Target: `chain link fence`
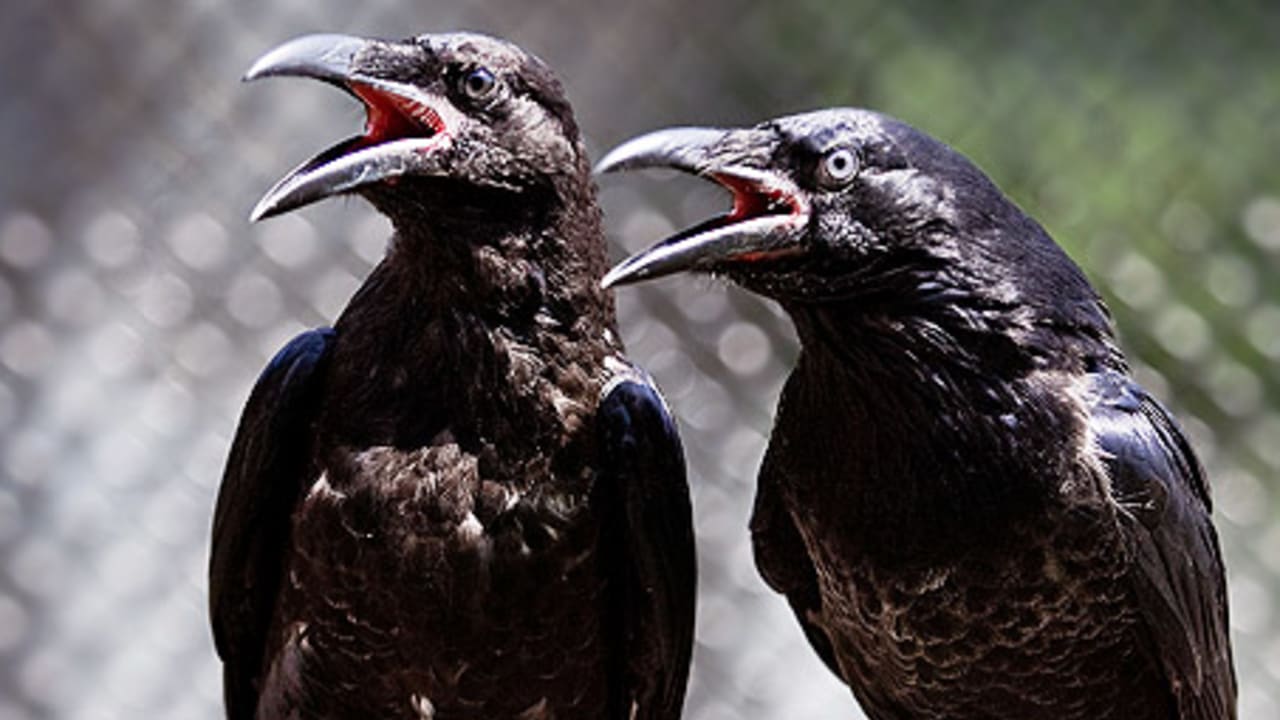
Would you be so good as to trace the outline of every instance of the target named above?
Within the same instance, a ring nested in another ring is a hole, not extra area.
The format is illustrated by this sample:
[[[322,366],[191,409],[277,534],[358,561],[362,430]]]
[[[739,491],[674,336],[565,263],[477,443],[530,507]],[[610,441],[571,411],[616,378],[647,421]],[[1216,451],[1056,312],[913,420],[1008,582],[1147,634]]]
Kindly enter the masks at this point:
[[[635,133],[669,124],[739,124],[823,105],[858,105],[887,110],[968,153],[1063,244],[1107,295],[1141,380],[1180,415],[1212,475],[1229,572],[1243,718],[1280,717],[1280,381],[1273,369],[1280,356],[1280,5],[1233,2],[1220,7],[1111,6],[832,2],[760,3],[493,2],[344,4],[331,0],[274,3],[7,0],[0,12],[0,336],[0,720],[218,717],[220,680],[204,614],[207,538],[213,498],[238,412],[260,367],[283,341],[302,328],[331,322],[382,250],[390,227],[362,202],[332,201],[252,227],[248,209],[276,177],[361,123],[359,107],[319,84],[294,81],[239,86],[237,79],[259,53],[288,37],[319,30],[394,37],[466,27],[505,36],[549,60],[564,79],[595,154]],[[714,281],[678,278],[619,291],[622,330],[632,357],[654,373],[679,416],[691,467],[702,570],[698,642],[687,716],[697,719],[857,717],[854,702],[809,651],[783,600],[766,589],[752,564],[745,525],[774,402],[797,348],[790,326],[774,306]],[[617,257],[723,206],[721,194],[686,177],[605,179],[602,196]]]

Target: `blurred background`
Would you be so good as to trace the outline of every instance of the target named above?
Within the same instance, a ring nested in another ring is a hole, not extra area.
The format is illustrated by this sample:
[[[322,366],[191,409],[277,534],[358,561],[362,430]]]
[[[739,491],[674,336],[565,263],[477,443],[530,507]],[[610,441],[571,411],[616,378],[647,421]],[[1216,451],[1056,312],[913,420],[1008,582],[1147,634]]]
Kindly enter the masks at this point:
[[[241,86],[237,79],[259,53],[294,35],[323,30],[397,37],[428,31],[476,29],[504,36],[548,59],[564,79],[595,156],[634,133],[673,123],[745,123],[818,106],[859,104],[895,114],[966,152],[1057,238],[1107,295],[1139,377],[1181,417],[1212,476],[1229,572],[1243,718],[1280,718],[1280,379],[1272,369],[1280,352],[1280,4],[1117,5],[895,2],[595,2],[279,2],[6,0],[0,10],[0,588],[0,720],[218,717],[220,684],[204,611],[207,537],[214,494],[238,412],[261,365],[298,329],[331,322],[381,252],[390,228],[361,201],[332,201],[252,227],[245,218],[260,194],[291,167],[361,126],[358,105],[319,83],[280,81]],[[745,526],[774,401],[796,351],[794,335],[775,307],[716,281],[677,278],[619,291],[622,330],[632,356],[654,373],[679,416],[691,467],[701,554],[701,612],[688,718],[857,718],[853,700],[810,653],[782,600],[766,589],[752,565]],[[719,192],[687,177],[605,178],[602,195],[616,258],[725,205]]]

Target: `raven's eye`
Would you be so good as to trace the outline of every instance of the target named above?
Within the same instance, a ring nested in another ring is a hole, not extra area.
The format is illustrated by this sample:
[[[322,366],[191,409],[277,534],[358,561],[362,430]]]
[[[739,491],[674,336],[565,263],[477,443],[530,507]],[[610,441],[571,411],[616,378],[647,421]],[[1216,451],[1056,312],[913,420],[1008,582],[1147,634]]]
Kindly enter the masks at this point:
[[[827,187],[840,187],[848,183],[856,174],[859,168],[858,158],[854,152],[846,148],[840,148],[827,153],[821,160],[818,167],[818,179],[821,184]]]
[[[463,94],[474,100],[484,99],[491,94],[497,85],[497,80],[491,71],[483,67],[476,67],[465,73],[461,79],[460,88]]]

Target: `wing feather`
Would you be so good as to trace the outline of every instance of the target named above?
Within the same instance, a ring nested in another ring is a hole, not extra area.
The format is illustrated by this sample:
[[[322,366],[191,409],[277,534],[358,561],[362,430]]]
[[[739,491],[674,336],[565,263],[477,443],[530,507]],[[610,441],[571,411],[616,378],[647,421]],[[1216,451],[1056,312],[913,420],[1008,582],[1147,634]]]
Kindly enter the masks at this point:
[[[1224,568],[1216,532],[1211,521],[1211,502],[1206,475],[1183,434],[1166,410],[1128,378],[1112,373],[1094,375],[1090,428],[1103,455],[1113,494],[1121,509],[1121,528],[1134,559],[1131,576],[1147,627],[1183,720],[1223,720],[1235,717],[1236,680],[1231,660]]]
[[[623,719],[673,719],[681,716],[692,650],[696,592],[696,566],[691,506],[682,450],[673,419],[651,381],[636,370],[632,369],[607,389],[598,411],[602,470],[596,498],[606,515],[605,562],[610,574],[610,597],[616,620],[616,640],[625,650],[614,653],[615,701],[609,717]]]
[[[284,347],[261,374],[244,409],[228,459],[219,493],[213,522],[209,576],[209,603],[215,646],[224,663],[224,695],[229,718],[253,718],[257,702],[257,682],[282,570],[293,509],[303,488],[315,473],[310,455],[312,426],[319,403],[319,383],[334,340],[334,330],[323,328],[302,333]]]

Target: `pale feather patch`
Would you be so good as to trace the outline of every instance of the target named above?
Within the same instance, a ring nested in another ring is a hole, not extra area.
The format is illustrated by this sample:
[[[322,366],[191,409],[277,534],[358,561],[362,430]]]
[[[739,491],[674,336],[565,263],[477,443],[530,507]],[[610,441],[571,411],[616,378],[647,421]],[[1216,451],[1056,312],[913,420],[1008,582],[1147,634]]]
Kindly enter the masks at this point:
[[[1054,582],[1059,584],[1064,582],[1066,578],[1065,570],[1055,554],[1051,552],[1046,552],[1043,569],[1045,577]]]
[[[434,705],[430,699],[424,695],[414,694],[410,696],[410,704],[420,720],[434,720],[436,714]]]
[[[1089,374],[1067,376],[1065,383],[1057,372],[1053,377],[1072,401],[1071,405],[1080,430],[1079,447],[1077,455],[1088,472],[1082,474],[1097,480],[1097,492],[1088,492],[1077,486],[1076,481],[1080,473],[1067,473],[1059,489],[1060,497],[1079,500],[1094,497],[1099,493],[1111,504],[1119,506],[1112,494],[1110,478],[1106,463],[1109,458],[1092,428],[1090,421],[1091,409],[1096,401],[1096,393],[1092,386],[1093,380]]]
[[[514,509],[521,500],[523,496],[522,491],[508,486],[502,512],[505,513],[509,512]]]
[[[893,198],[901,206],[929,208],[932,215],[953,225],[959,225],[959,215],[957,203],[957,192],[951,184],[925,174],[914,168],[907,168],[882,172],[880,181],[893,183],[897,188]]]
[[[471,542],[479,540],[485,534],[485,528],[473,512],[468,512],[461,522],[457,526],[456,532],[459,538],[465,541]]]
[[[321,473],[308,492],[308,497],[312,498],[345,499],[346,495],[332,487],[327,471]]]
[[[525,709],[517,716],[518,720],[549,720],[553,717],[549,710],[547,698],[543,697],[537,702]]]

